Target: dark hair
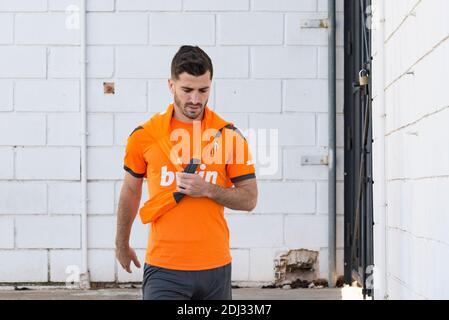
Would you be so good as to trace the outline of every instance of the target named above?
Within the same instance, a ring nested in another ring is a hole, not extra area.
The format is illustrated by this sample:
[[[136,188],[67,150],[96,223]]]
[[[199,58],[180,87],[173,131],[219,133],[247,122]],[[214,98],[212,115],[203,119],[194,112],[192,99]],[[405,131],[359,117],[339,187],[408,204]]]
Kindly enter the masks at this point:
[[[189,75],[198,76],[204,75],[208,71],[210,71],[210,77],[212,80],[213,74],[213,69],[212,62],[209,56],[202,49],[197,46],[184,45],[180,47],[180,48],[173,58],[171,66],[171,73],[172,79],[176,80],[179,79],[179,75],[186,71]]]

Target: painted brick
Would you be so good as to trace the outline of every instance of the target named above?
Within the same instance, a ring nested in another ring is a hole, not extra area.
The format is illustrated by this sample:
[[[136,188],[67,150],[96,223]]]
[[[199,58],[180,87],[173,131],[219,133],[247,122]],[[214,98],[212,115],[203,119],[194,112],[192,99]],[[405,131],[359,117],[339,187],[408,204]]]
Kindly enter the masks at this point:
[[[80,53],[78,47],[51,47],[49,50],[49,56],[48,60],[49,62],[48,73],[50,78],[78,78],[80,74]],[[109,78],[113,76],[114,64],[113,47],[87,46],[87,58],[88,62],[87,69],[87,77],[105,78]]]
[[[52,146],[79,146],[81,142],[80,129],[81,129],[80,124],[81,122],[79,113],[60,113],[56,114],[52,113],[47,115],[47,145]]]
[[[130,114],[115,114],[115,122],[114,141],[115,145],[119,145],[122,146],[126,145],[128,138],[135,128],[145,123],[150,118],[142,114]]]
[[[5,180],[9,179],[13,179],[14,175],[14,149],[12,148],[4,147],[0,147],[0,163],[2,164],[0,168],[0,179],[4,179]]]
[[[0,14],[0,30],[1,28],[2,32],[0,35],[0,44],[12,44],[14,40],[13,41],[14,30],[13,15],[11,14]]]
[[[59,112],[78,111],[80,106],[79,93],[79,85],[78,81],[18,81],[15,85],[14,97],[15,101],[15,110],[20,111],[42,111]]]
[[[315,78],[317,74],[317,49],[313,47],[300,46],[280,47],[275,46],[269,47],[262,46],[260,47],[253,47],[251,52],[252,56],[251,75],[256,78],[285,78],[289,79],[294,78]],[[266,62],[270,60],[270,64]]]
[[[49,213],[54,214],[81,214],[81,188],[80,183],[72,182],[48,182],[48,199]]]
[[[113,114],[103,114],[96,113],[88,115],[88,146],[107,146],[113,144]]]
[[[216,90],[217,94],[216,109],[219,112],[238,112],[242,113],[249,112],[253,113],[262,112],[270,112],[279,113],[281,110],[281,82],[274,80],[221,80],[216,82]]]
[[[122,11],[180,11],[182,7],[182,0],[173,0],[169,1],[161,0],[116,0],[116,6],[117,10]]]
[[[183,5],[183,9],[186,11],[244,11],[249,9],[249,0],[230,0],[226,1],[214,0],[184,0]]]
[[[68,180],[80,180],[80,150],[77,148],[23,148],[17,150],[16,159],[16,175],[17,179],[25,180],[30,179],[34,180],[39,179]]]
[[[186,43],[191,43],[199,45],[215,45],[215,19],[214,15],[208,14],[188,14],[184,13],[180,14],[176,13],[152,13],[150,19],[150,43],[153,45],[182,45]]]
[[[77,45],[80,41],[80,35],[79,31],[73,23],[72,16],[61,13],[20,13],[15,15],[15,40],[16,44],[32,44],[65,45]]]
[[[17,233],[16,236],[16,244],[18,248],[80,248],[81,243],[80,242],[80,216],[54,216],[50,217],[42,216],[38,217],[17,217],[15,221]]]
[[[318,137],[318,145],[323,147],[327,147],[329,142],[328,129],[328,114],[321,113],[317,115]],[[344,119],[343,115],[337,115],[337,126],[336,130],[337,138],[337,147],[344,147]]]
[[[270,282],[274,281],[274,258],[276,257],[278,249],[273,248],[255,248],[250,250],[250,281],[265,281]]]
[[[286,14],[285,18],[286,22],[285,26],[286,38],[286,44],[291,45],[302,45],[323,46],[327,45],[328,37],[328,30],[325,28],[307,28],[301,27],[301,25],[310,21],[315,20],[323,20],[327,19],[327,13],[321,13],[319,14],[315,13],[313,14]]]
[[[3,261],[0,265],[0,282],[4,283],[31,282],[48,282],[48,267],[47,250],[25,250],[15,251],[9,250],[7,251],[0,251],[0,261]]]
[[[23,114],[3,114],[0,118],[0,145],[6,145],[15,146],[20,145],[24,146],[31,145],[44,145],[46,137],[45,128],[45,116],[41,115]]]
[[[328,108],[328,85],[327,80],[310,79],[308,80],[286,80],[284,87],[284,111],[305,112],[327,112]]]
[[[249,281],[249,271],[250,267],[249,250],[247,249],[231,249],[232,263],[232,273],[231,277],[232,281]]]
[[[253,5],[253,9],[257,11],[305,11],[303,12],[311,11],[315,11],[317,8],[317,0],[305,0],[301,1],[289,0],[281,0],[277,1],[265,0],[254,0]]]
[[[13,109],[13,83],[12,81],[4,80],[0,80],[0,112],[8,111],[12,111]]]
[[[115,246],[116,218],[112,217],[92,216],[88,218],[88,247],[93,249],[97,249],[114,248]]]
[[[87,191],[88,193],[88,214],[114,214],[114,184],[111,182],[89,182]]]
[[[168,79],[170,76],[170,69],[172,58],[179,48],[175,47],[124,47],[116,47],[116,76],[119,78],[163,78]]]
[[[14,247],[14,220],[13,218],[5,217],[0,217],[0,248],[3,249],[13,249]]]
[[[328,150],[321,148],[312,148],[302,148],[288,149],[284,150],[284,161],[283,166],[284,172],[284,176],[286,179],[307,180],[327,180],[329,170],[327,165],[303,165],[301,161],[303,157],[309,156],[318,157],[324,157],[328,155]]]
[[[87,17],[87,22],[89,26],[89,31],[87,34],[87,43],[93,45],[106,45],[110,44],[123,45],[131,45],[148,44],[148,16],[144,14],[114,13],[90,13]]]
[[[289,215],[285,217],[285,241],[286,245],[311,249],[318,249],[324,247],[328,247],[328,216],[317,216],[309,215],[311,216]],[[337,248],[342,248],[344,244],[343,241],[343,217],[337,217]]]
[[[282,14],[262,13],[239,13],[237,14],[220,14],[218,17],[218,42],[223,45],[279,45],[283,43],[283,29],[284,19]]]
[[[164,111],[168,106],[169,104],[173,103],[173,96],[169,89],[168,90],[167,80],[150,80],[148,83],[148,105],[149,113],[153,114],[155,113]]]
[[[315,249],[328,246],[328,238],[327,234],[328,222],[328,218],[324,216],[308,216],[292,215],[285,217],[285,242],[287,246],[299,247],[307,249]]]
[[[230,246],[234,248],[247,248],[268,247],[273,246],[273,247],[282,245],[283,239],[283,217],[280,215],[247,215],[243,216],[239,215],[228,215],[227,217],[230,233]]]
[[[82,255],[81,250],[50,250],[49,260],[50,264],[50,282],[61,282],[65,283],[67,280],[68,282],[72,279],[77,279],[81,271],[82,259]]]
[[[328,47],[318,47],[318,78],[322,78],[327,79],[328,77]],[[344,77],[344,52],[343,48],[338,47],[336,50],[336,78],[341,81]]]
[[[47,6],[47,0],[0,0],[0,12],[27,12],[27,11],[31,12],[35,12],[46,11],[48,7]]]
[[[268,133],[270,129],[277,129],[278,131],[279,144],[283,146],[311,146],[315,145],[316,138],[315,135],[315,114],[300,114],[290,115],[283,114],[285,115],[250,115],[250,128],[256,130],[265,129]]]
[[[86,7],[87,11],[114,11],[114,0],[90,0],[86,2]],[[49,0],[49,9],[52,11],[64,11],[68,10],[72,6],[80,6],[80,0]]]
[[[103,179],[104,180],[108,180],[121,179],[123,176],[123,169],[124,147],[90,147],[88,150],[88,179],[97,180]]]
[[[88,90],[89,94],[88,99],[88,110],[92,112],[145,112],[147,109],[147,93],[146,82],[139,80],[123,80],[113,81],[115,84],[115,94],[104,94],[103,82],[109,82],[111,81],[91,80],[88,83]]]
[[[94,282],[112,282],[116,280],[115,271],[115,255],[114,250],[89,250],[88,255],[89,264],[90,280]]]
[[[45,183],[34,183],[12,182],[0,182],[0,214],[39,214],[46,213],[47,207],[47,191]]]
[[[259,190],[258,203],[254,211],[254,212],[259,213],[314,213],[316,209],[315,199],[316,191],[314,182],[294,183],[267,183],[258,183]]]
[[[328,210],[328,185],[327,181],[325,182],[317,182],[317,212],[320,214],[327,214]],[[337,186],[336,190],[337,196],[337,210],[336,208],[337,214],[344,215],[344,182],[337,182]]]
[[[4,46],[0,52],[0,78],[44,78],[46,75],[46,49],[42,47],[32,47]]]
[[[213,63],[214,69],[214,79],[231,78],[248,78],[249,74],[249,49],[246,47],[235,46],[235,47],[230,46],[228,47],[223,46],[221,47],[204,47],[205,52],[209,55]]]

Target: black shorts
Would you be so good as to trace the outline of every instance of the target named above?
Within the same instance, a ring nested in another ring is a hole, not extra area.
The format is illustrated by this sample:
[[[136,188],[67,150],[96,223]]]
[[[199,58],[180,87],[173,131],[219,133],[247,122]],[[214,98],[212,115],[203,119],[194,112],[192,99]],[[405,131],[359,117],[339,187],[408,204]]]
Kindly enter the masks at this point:
[[[231,281],[231,262],[227,265],[212,269],[196,271],[191,271],[173,270],[145,264],[142,287],[143,297],[144,300],[232,300]]]

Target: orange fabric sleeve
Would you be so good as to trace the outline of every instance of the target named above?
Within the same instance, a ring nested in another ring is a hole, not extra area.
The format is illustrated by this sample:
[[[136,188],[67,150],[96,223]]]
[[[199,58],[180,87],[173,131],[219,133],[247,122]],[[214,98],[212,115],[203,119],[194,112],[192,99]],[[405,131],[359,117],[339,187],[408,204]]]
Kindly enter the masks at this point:
[[[137,127],[131,134],[128,138],[126,147],[125,151],[124,164],[124,169],[128,172],[133,176],[137,178],[142,178],[146,177],[146,172],[147,164],[144,158],[143,153],[144,143],[145,137],[145,133],[142,127]]]
[[[230,150],[228,152],[228,159],[226,168],[228,176],[230,180],[233,184],[244,180],[251,179],[255,178],[255,168],[254,163],[249,146],[246,140],[239,130],[231,130],[227,129],[225,135],[225,140],[226,150]],[[230,145],[231,138],[232,136],[232,145]],[[232,152],[229,153],[232,149]]]

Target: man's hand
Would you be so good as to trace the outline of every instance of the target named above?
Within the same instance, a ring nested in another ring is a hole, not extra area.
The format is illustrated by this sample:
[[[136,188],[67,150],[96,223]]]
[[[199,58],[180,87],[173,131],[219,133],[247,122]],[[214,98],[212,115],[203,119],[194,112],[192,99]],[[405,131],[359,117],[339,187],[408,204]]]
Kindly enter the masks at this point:
[[[228,208],[235,210],[251,211],[256,207],[258,192],[256,179],[250,179],[238,182],[234,184],[234,188],[224,188],[205,181],[202,177],[197,174],[178,173],[176,191],[180,192],[187,195],[195,198],[206,197]]]
[[[177,187],[176,191],[180,192],[189,196],[197,198],[202,197],[207,197],[210,190],[211,184],[205,181],[202,177],[197,174],[181,173],[177,173]]]
[[[140,269],[141,265],[139,261],[135,252],[135,250],[128,246],[126,247],[116,247],[116,257],[120,264],[128,273],[132,273],[130,267],[131,261],[133,261],[136,267]]]

